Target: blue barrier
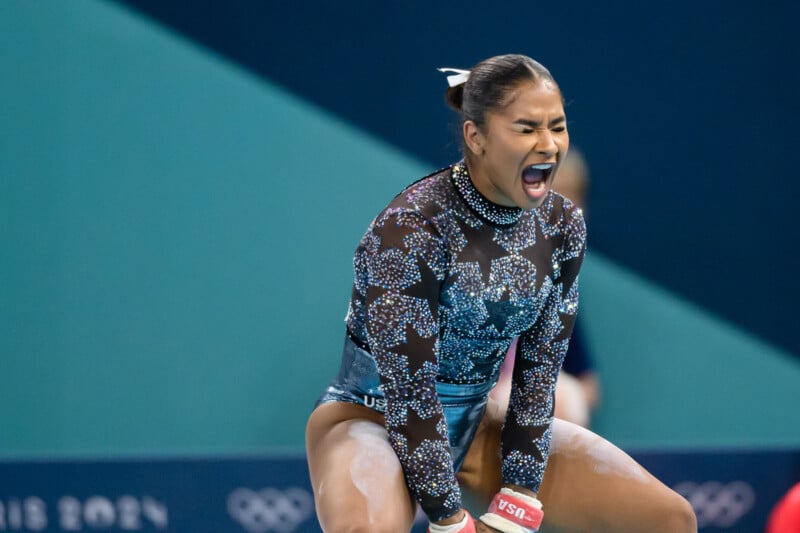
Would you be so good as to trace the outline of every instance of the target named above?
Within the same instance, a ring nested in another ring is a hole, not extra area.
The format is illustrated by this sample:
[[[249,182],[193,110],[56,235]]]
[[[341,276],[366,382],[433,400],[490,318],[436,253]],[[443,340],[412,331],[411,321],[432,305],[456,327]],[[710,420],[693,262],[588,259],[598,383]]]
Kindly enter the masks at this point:
[[[800,480],[800,450],[786,451],[719,451],[668,453],[633,453],[633,457],[658,478],[688,499],[694,508],[697,516],[699,529],[703,532],[730,532],[753,533],[762,532],[771,508],[790,487]]]
[[[293,457],[88,461],[15,462],[0,463],[0,531],[103,531],[118,532],[131,531],[208,532],[320,532],[315,520],[313,501],[309,486],[307,467],[302,457]]]
[[[318,532],[305,458],[296,455],[278,457],[178,459],[139,459],[80,461],[0,461],[0,531],[36,532],[95,531],[121,532],[134,531],[263,533],[295,533]],[[788,451],[769,451],[634,453],[633,457],[660,479],[686,496],[695,507],[701,532],[761,532],[772,505],[800,478],[800,450]],[[424,531],[424,520],[414,531]]]

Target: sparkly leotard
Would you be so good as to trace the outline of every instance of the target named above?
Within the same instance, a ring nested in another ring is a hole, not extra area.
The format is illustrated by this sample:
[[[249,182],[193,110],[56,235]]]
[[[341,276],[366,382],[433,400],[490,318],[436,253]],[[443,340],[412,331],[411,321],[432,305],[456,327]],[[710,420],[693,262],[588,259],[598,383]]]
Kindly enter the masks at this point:
[[[502,433],[503,481],[538,490],[548,458],[556,378],[566,350],[577,309],[577,279],[585,246],[585,224],[580,210],[560,195],[550,191],[541,207],[528,211],[493,204],[474,187],[463,162],[422,179],[405,189],[372,222],[357,248],[354,260],[355,280],[347,318],[349,354],[338,377],[320,401],[355,401],[384,412],[389,439],[403,467],[407,484],[431,521],[449,517],[461,508],[461,496],[454,472],[460,462],[452,456],[447,433],[473,431],[480,417],[472,416],[458,428],[450,426],[442,408],[441,389],[477,391],[484,402],[486,393],[496,381],[500,365],[513,337],[520,336],[508,413]],[[346,393],[352,381],[347,374],[362,376],[372,372],[376,388],[362,398]],[[362,364],[352,358],[353,343],[358,344]]]

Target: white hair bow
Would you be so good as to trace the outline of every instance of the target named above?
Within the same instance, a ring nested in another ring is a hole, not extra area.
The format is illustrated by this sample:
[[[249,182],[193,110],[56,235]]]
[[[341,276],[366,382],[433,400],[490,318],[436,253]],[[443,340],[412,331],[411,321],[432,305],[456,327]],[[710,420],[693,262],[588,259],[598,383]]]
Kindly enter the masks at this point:
[[[437,70],[441,72],[454,72],[455,74],[447,76],[447,80],[450,87],[454,87],[462,84],[466,82],[470,75],[470,71],[466,70],[451,68],[438,68]]]

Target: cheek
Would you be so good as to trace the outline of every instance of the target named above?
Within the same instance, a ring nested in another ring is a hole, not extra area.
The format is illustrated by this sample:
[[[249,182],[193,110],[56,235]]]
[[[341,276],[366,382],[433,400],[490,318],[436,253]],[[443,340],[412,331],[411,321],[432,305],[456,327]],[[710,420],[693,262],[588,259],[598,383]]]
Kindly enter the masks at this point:
[[[564,133],[562,139],[557,139],[556,143],[561,153],[566,153],[570,145],[570,141],[568,133]]]
[[[509,141],[495,144],[493,155],[493,159],[500,165],[506,167],[517,167],[522,159],[524,159],[529,154],[530,148],[527,144],[523,144],[518,142]]]

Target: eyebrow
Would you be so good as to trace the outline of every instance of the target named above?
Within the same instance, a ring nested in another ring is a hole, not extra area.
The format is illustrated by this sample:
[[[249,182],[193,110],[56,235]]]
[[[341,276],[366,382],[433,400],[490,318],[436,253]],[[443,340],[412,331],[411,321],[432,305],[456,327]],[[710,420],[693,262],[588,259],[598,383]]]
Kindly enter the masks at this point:
[[[514,124],[526,125],[532,128],[537,128],[541,126],[541,122],[527,119],[518,119],[514,121]],[[566,122],[566,117],[562,115],[550,121],[548,126],[551,127],[556,125],[561,122]]]

